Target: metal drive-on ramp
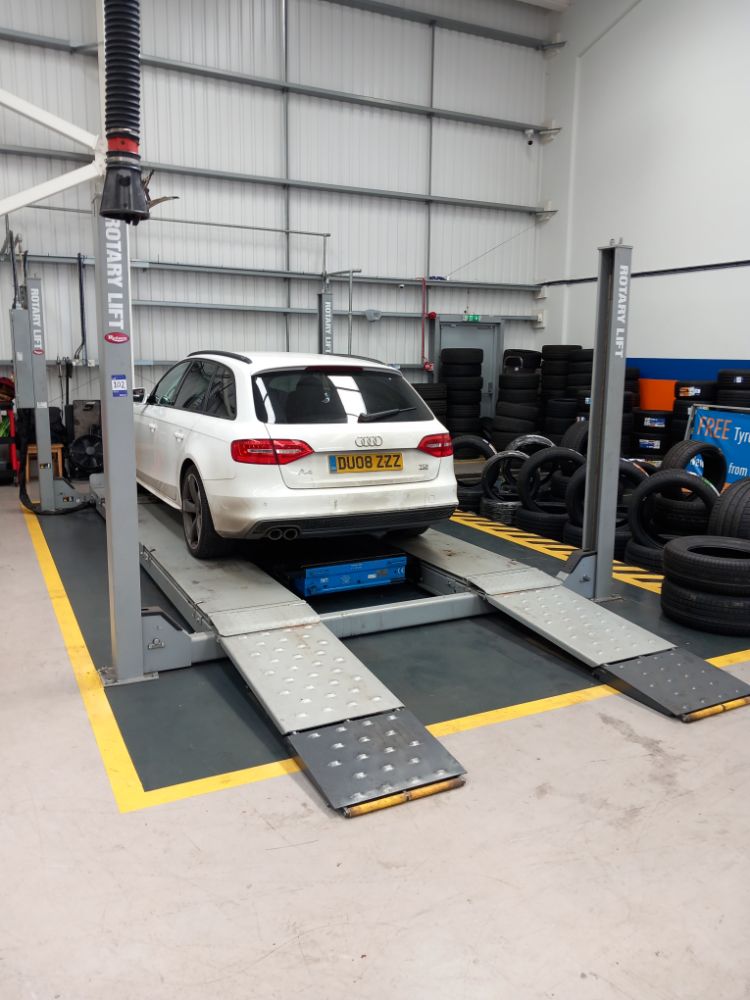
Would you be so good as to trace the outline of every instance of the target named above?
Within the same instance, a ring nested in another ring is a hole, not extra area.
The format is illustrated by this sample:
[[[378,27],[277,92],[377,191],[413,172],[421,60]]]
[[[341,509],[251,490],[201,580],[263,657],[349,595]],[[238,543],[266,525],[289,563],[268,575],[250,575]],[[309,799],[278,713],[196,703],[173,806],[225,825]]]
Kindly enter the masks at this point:
[[[138,506],[141,564],[184,617],[200,631],[191,637],[195,660],[226,654],[331,807],[353,816],[462,785],[465,769],[424,727],[392,692],[342,643],[342,638],[432,622],[502,612],[584,663],[602,680],[667,713],[687,721],[750,702],[750,686],[564,587],[559,578],[433,530],[399,544],[411,557],[424,598],[318,615],[312,607],[259,567],[243,560],[197,561],[187,552],[178,520],[160,504],[148,503]],[[144,617],[144,645],[156,671],[184,665],[184,653],[170,661],[168,650],[180,631],[157,613]]]
[[[501,557],[493,556],[494,564],[464,550],[476,548],[432,531],[402,544],[404,549],[425,564],[456,575],[482,592],[488,603],[567,652],[591,669],[597,678],[649,706],[687,722],[750,704],[750,685],[669,641],[625,620],[611,611],[565,588],[560,580],[540,571],[492,573],[491,568]],[[476,549],[486,557],[492,554]],[[544,578],[542,585],[533,580]]]

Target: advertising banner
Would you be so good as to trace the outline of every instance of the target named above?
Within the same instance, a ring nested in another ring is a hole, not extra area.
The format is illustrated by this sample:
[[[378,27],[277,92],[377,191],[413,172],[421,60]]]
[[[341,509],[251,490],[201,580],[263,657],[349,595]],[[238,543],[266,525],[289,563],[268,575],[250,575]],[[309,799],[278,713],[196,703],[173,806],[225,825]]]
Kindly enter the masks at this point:
[[[728,466],[727,479],[728,484],[750,475],[750,411],[723,410],[715,407],[696,407],[693,413],[691,440],[710,443],[718,446],[726,456]],[[699,473],[703,472],[699,462],[694,469]]]

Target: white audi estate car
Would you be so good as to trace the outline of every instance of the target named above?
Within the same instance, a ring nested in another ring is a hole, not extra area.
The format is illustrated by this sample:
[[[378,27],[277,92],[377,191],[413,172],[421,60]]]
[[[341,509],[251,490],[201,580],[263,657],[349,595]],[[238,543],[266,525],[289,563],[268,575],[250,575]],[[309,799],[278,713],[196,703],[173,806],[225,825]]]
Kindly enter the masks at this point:
[[[350,357],[261,352],[239,353],[217,350],[195,352],[169,370],[144,401],[135,403],[137,477],[139,484],[169,505],[181,511],[187,548],[196,558],[209,558],[220,553],[224,539],[282,539],[393,532],[417,534],[453,513],[457,502],[450,436],[425,403],[397,370],[375,361]]]

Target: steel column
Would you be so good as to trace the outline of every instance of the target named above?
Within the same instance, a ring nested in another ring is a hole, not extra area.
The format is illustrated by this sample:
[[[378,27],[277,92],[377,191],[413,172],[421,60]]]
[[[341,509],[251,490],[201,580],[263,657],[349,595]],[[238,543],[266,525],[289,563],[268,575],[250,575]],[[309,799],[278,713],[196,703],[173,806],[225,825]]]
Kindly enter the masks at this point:
[[[54,473],[52,463],[52,450],[51,433],[48,404],[48,391],[46,367],[45,333],[40,278],[27,279],[27,304],[29,316],[31,339],[31,363],[34,397],[34,409],[38,476],[41,510],[52,511],[55,507]]]
[[[600,248],[594,363],[586,471],[586,486],[583,527],[582,556],[574,554],[563,573],[567,575],[566,586],[584,596],[599,600],[610,596],[617,508],[623,395],[626,363],[626,340],[629,305],[632,247],[619,244]]]
[[[106,679],[120,683],[144,679],[144,658],[141,637],[142,633],[137,494],[132,386],[133,363],[128,231],[125,222],[100,217],[98,199],[94,202],[97,245],[97,260],[101,263],[96,267],[97,333],[103,443],[110,625],[112,660],[112,675]]]

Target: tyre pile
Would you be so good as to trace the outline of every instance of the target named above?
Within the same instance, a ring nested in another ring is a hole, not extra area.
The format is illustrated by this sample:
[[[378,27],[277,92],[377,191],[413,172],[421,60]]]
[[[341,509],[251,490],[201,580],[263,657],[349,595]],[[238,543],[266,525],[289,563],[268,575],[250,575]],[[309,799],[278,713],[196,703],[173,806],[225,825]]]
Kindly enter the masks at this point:
[[[722,370],[718,372],[717,395],[717,401],[719,405],[745,408],[750,407],[750,370]]]
[[[675,621],[691,628],[730,635],[750,635],[750,477],[735,482],[714,500],[709,514],[707,531],[667,541],[663,551],[663,581],[661,599],[663,614]]]
[[[480,433],[481,394],[483,382],[481,371],[484,353],[481,349],[471,348],[446,348],[441,351],[440,361],[439,382],[445,387],[447,403],[445,425],[451,435],[464,434],[476,435]]]
[[[682,381],[675,384],[675,401],[673,407],[669,439],[672,445],[685,439],[691,406],[698,404],[715,403],[717,396],[717,381]]]
[[[488,430],[490,438],[495,448],[500,451],[505,450],[515,438],[523,434],[532,433],[537,429],[539,421],[539,367],[541,356],[540,352],[521,349],[508,349],[504,353],[502,370],[498,380],[498,391],[494,417]]]

